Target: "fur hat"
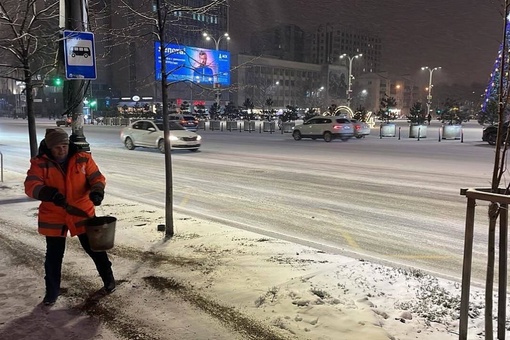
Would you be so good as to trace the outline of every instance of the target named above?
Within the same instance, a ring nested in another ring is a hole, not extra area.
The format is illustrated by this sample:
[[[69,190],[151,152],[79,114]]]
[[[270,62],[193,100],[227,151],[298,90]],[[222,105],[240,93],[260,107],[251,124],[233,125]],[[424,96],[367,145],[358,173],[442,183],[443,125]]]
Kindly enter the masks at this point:
[[[68,135],[64,129],[60,128],[47,128],[46,131],[45,138],[45,142],[48,148],[50,149],[58,145],[63,144],[69,144],[69,139]]]

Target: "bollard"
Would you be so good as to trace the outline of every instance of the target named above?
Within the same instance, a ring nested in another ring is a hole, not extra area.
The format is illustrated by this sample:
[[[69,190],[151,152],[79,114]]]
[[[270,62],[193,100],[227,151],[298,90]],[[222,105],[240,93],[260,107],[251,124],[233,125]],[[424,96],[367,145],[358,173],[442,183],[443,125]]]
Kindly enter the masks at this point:
[[[438,142],[441,142],[441,128],[439,128],[438,130],[438,134],[439,138],[438,136]]]
[[[259,125],[259,133],[262,133],[262,125],[263,124]]]
[[[0,178],[1,182],[5,181],[3,179],[3,155],[0,151],[0,174],[1,174]]]
[[[421,127],[419,127],[418,130],[418,136],[417,140],[420,141]]]
[[[380,139],[382,139],[382,125],[380,125]]]
[[[220,131],[223,132],[223,123],[221,120],[220,125]]]
[[[461,137],[460,142],[463,143],[463,135],[464,137],[463,129],[461,129]]]
[[[239,123],[239,131],[241,134],[242,128],[242,123]]]
[[[402,139],[401,138],[401,127],[399,127],[398,132],[398,140]]]

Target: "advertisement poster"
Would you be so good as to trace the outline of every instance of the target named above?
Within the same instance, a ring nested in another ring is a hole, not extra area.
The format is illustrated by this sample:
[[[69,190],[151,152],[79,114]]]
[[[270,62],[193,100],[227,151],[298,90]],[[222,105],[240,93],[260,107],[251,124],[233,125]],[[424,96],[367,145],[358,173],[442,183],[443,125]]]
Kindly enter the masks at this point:
[[[196,83],[225,86],[230,86],[230,52],[226,51],[201,48],[171,44],[165,44],[165,49],[167,81],[192,81]],[[155,68],[156,80],[161,80],[161,66],[162,64],[160,52],[161,44],[155,41],[154,55],[155,53]]]

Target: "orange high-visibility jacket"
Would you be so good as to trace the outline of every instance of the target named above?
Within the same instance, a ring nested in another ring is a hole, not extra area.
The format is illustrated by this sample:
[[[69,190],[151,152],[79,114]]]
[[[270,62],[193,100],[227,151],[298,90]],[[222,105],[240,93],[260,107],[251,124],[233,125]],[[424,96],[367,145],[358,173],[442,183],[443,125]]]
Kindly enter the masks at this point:
[[[89,200],[89,192],[94,191],[104,193],[105,183],[105,178],[101,173],[90,153],[78,151],[77,146],[70,142],[67,169],[65,173],[58,163],[49,157],[50,153],[43,140],[40,146],[38,155],[30,160],[31,165],[25,180],[25,192],[28,196],[42,201],[39,206],[38,219],[38,232],[46,236],[57,236],[66,237],[69,230],[71,237],[85,233],[85,218],[69,214],[64,208],[57,206],[51,201],[51,197],[47,197],[48,189],[55,188],[66,197],[67,203],[84,211],[92,218],[95,214],[94,204]]]

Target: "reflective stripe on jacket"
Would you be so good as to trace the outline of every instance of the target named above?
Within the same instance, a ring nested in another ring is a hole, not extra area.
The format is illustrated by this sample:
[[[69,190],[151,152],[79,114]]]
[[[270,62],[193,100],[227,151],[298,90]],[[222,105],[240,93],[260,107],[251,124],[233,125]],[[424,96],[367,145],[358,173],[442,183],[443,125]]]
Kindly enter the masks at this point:
[[[46,186],[55,188],[66,197],[67,203],[84,211],[91,217],[95,215],[94,205],[89,198],[89,193],[93,191],[104,192],[105,184],[105,179],[89,153],[76,151],[71,153],[71,143],[67,164],[67,170],[64,172],[58,163],[40,151],[38,156],[31,159],[31,164],[25,180],[25,192],[28,196],[42,201],[39,206],[38,219],[38,232],[46,236],[67,236],[67,229],[72,236],[85,233],[85,218],[69,214],[64,208],[57,206],[41,193]]]

